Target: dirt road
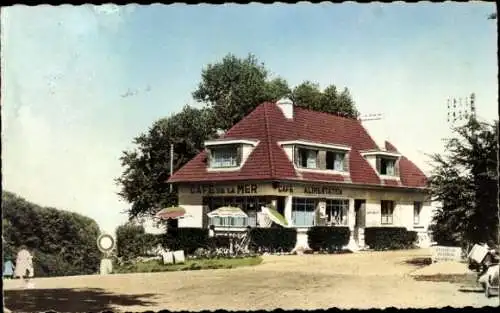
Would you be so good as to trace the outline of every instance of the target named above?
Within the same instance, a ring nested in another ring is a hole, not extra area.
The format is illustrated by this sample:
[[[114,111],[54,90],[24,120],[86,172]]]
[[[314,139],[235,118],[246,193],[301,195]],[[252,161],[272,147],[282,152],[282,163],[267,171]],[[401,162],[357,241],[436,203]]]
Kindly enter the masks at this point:
[[[422,250],[389,252],[368,252],[340,255],[266,256],[260,266],[227,270],[219,270],[92,276],[34,279],[35,289],[21,289],[21,281],[4,281],[6,307],[12,311],[46,311],[52,309],[58,311],[100,311],[108,309],[125,311],[166,310],[212,310],[216,309],[237,310],[262,309],[316,309],[332,307],[347,308],[377,308],[394,307],[403,308],[412,307],[416,308],[454,306],[452,307],[498,305],[498,298],[486,299],[482,293],[459,291],[460,286],[456,284],[416,281],[408,275],[417,268],[404,262],[411,257],[428,255],[430,251]]]

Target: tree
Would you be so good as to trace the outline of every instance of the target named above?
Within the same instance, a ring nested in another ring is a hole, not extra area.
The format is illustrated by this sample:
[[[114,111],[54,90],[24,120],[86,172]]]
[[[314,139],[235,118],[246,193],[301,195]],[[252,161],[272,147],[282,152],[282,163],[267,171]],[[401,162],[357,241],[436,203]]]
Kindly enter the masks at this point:
[[[356,109],[355,104],[348,89],[345,87],[342,93],[338,94],[336,86],[332,84],[326,87],[322,93],[318,84],[306,81],[294,88],[292,95],[293,101],[299,106],[313,110],[323,112],[337,114],[352,118],[357,118],[359,114]]]
[[[465,246],[476,243],[494,243],[498,241],[497,236],[498,232],[497,201],[498,190],[497,183],[497,142],[498,132],[497,126],[481,123],[472,118],[468,124],[455,130],[457,136],[447,140],[447,151],[445,155],[435,154],[431,156],[435,165],[430,180],[431,193],[435,200],[442,202],[443,207],[439,209],[433,219],[431,229],[435,240],[440,244]]]
[[[260,64],[254,55],[250,54],[244,59],[237,58],[235,55],[229,54],[218,63],[210,64],[202,70],[202,80],[192,95],[195,100],[209,104],[219,118],[215,120],[215,127],[226,130],[239,121],[259,104],[266,100],[266,80],[268,73],[263,64]]]
[[[174,172],[199,153],[203,148],[203,144],[205,140],[216,136],[211,120],[213,119],[210,109],[198,109],[185,106],[181,112],[155,122],[146,134],[142,134],[134,139],[135,148],[130,151],[124,151],[121,160],[124,171],[117,181],[121,188],[119,195],[133,205],[128,211],[130,218],[155,214],[161,208],[176,204],[177,200],[176,190],[170,191],[170,187],[167,181],[170,175],[170,145],[174,144],[173,167]]]
[[[198,101],[207,104],[218,118],[214,121],[217,128],[227,130],[256,108],[261,103],[267,101],[276,101],[283,97],[290,97],[299,106],[313,110],[344,115],[348,117],[357,118],[358,114],[351,96],[346,87],[341,94],[337,94],[337,90],[334,85],[330,85],[322,92],[317,83],[306,81],[291,90],[286,80],[280,77],[269,79],[269,72],[261,62],[252,54],[243,59],[229,53],[219,62],[209,65],[202,70],[202,79],[198,87],[193,93],[193,98]]]

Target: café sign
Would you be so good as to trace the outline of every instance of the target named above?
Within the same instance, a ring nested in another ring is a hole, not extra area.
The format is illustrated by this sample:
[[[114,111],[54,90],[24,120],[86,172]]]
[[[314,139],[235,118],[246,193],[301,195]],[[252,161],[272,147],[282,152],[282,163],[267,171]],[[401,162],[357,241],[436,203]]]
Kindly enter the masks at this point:
[[[305,194],[326,195],[340,195],[342,194],[342,190],[340,188],[336,187],[326,186],[313,185],[309,185],[304,187],[304,192]]]
[[[206,185],[197,185],[191,186],[191,193],[194,194],[257,194],[258,187],[257,184],[236,184],[238,185],[228,186]]]
[[[325,195],[340,195],[342,194],[342,190],[340,188],[331,186],[311,185],[306,185],[302,189],[304,194]],[[296,186],[291,185],[287,184],[279,184],[277,187],[278,192],[283,193],[294,193],[294,190],[297,191],[301,189]]]

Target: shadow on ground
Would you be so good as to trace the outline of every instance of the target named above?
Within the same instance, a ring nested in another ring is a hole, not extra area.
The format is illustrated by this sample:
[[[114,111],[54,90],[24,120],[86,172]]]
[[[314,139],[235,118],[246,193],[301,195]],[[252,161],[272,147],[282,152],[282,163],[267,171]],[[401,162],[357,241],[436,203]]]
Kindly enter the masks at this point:
[[[58,289],[36,289],[4,290],[5,307],[13,312],[53,311],[62,312],[96,312],[108,310],[113,310],[113,305],[124,306],[148,306],[156,303],[144,299],[153,297],[156,294],[128,295],[122,295],[105,292],[103,289],[96,288],[88,289],[71,289],[62,288]]]

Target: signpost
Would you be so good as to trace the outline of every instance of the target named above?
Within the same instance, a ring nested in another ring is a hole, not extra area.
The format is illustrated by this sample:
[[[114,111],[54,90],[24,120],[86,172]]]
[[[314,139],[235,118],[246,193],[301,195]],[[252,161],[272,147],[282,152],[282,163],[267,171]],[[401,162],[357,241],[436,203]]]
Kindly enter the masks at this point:
[[[97,243],[98,249],[102,252],[104,256],[101,260],[100,267],[100,275],[106,275],[111,273],[113,269],[112,266],[112,260],[110,259],[110,255],[112,251],[115,247],[115,240],[111,235],[107,234],[102,234],[97,238]]]

